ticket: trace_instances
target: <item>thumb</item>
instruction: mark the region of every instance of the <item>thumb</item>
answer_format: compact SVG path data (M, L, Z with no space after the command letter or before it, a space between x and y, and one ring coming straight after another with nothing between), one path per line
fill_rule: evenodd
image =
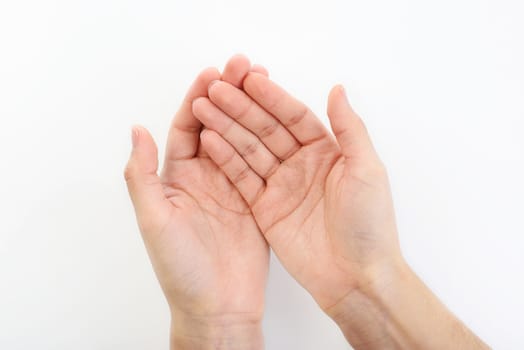
M170 209L169 203L166 199L159 176L157 175L158 161L157 148L151 135L146 129L140 126L134 126L132 129L132 142L133 146L130 158L125 168L124 175L130 196L134 206L138 223L142 233L162 229L167 221Z
M362 120L352 109L347 99L344 88L340 85L336 85L331 91L328 98L328 103L327 112L332 130L341 149L342 153L345 157L368 155L375 152L366 128Z

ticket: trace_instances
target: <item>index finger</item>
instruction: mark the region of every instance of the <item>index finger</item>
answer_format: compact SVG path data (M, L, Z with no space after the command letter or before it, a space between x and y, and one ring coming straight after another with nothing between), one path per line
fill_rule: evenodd
M170 128L167 140L165 162L167 164L171 161L193 158L198 150L199 138L202 125L198 119L193 115L192 108L192 103L194 99L203 96L207 96L208 87L211 81L220 79L220 72L215 68L208 68L200 73L188 91L184 99L180 108L175 115Z
M329 133L322 123L306 105L299 101L265 76L261 74L250 72L244 80L244 91L258 104L280 121L293 135L302 145L306 145L322 139L328 137Z

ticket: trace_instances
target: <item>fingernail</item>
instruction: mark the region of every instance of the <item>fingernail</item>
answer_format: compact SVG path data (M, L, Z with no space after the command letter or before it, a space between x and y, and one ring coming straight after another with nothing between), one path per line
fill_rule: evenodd
M349 105L349 101L347 97L346 91L343 85L339 85L340 89L340 91L346 103Z
M253 65L250 70L250 72L253 72L266 75L267 73L268 75L268 71L263 65L259 64L253 64Z
M345 98L347 98L346 93L346 91L343 85L339 85L340 91Z
M139 132L138 127L134 126L133 126L131 131L132 147L135 148L136 148L138 144L138 140L139 136L138 134Z

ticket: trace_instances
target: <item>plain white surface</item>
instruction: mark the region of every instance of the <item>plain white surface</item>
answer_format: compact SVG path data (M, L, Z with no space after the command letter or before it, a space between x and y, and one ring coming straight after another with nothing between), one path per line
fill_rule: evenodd
M130 125L139 122L150 129L162 151L169 122L194 76L207 65L222 66L229 56L240 51L268 67L273 78L306 103L325 120L326 93L333 84L343 82L354 105L365 120L391 176L403 250L409 262L441 299L489 344L498 349L523 349L524 180L524 10L522 0L368 1L128 1L31 1L0 1L0 321L0 349L167 349L169 320L166 307L137 230L122 174L130 146ZM266 349L349 349L337 328L273 258L267 294Z

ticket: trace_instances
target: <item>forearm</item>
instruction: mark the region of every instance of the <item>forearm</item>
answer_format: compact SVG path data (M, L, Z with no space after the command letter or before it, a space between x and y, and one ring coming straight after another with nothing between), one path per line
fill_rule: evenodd
M222 315L214 317L197 317L184 315L183 313L175 313L172 318L171 331L171 350L200 349L204 350L211 349L239 349L256 350L263 349L263 338L261 322L257 320L246 318L241 315Z
M370 283L362 288L354 291L329 312L331 317L337 322L347 339L355 349L453 349L488 349L486 345L449 311L404 262L400 262L397 266L388 272L388 279L384 278L380 281Z

